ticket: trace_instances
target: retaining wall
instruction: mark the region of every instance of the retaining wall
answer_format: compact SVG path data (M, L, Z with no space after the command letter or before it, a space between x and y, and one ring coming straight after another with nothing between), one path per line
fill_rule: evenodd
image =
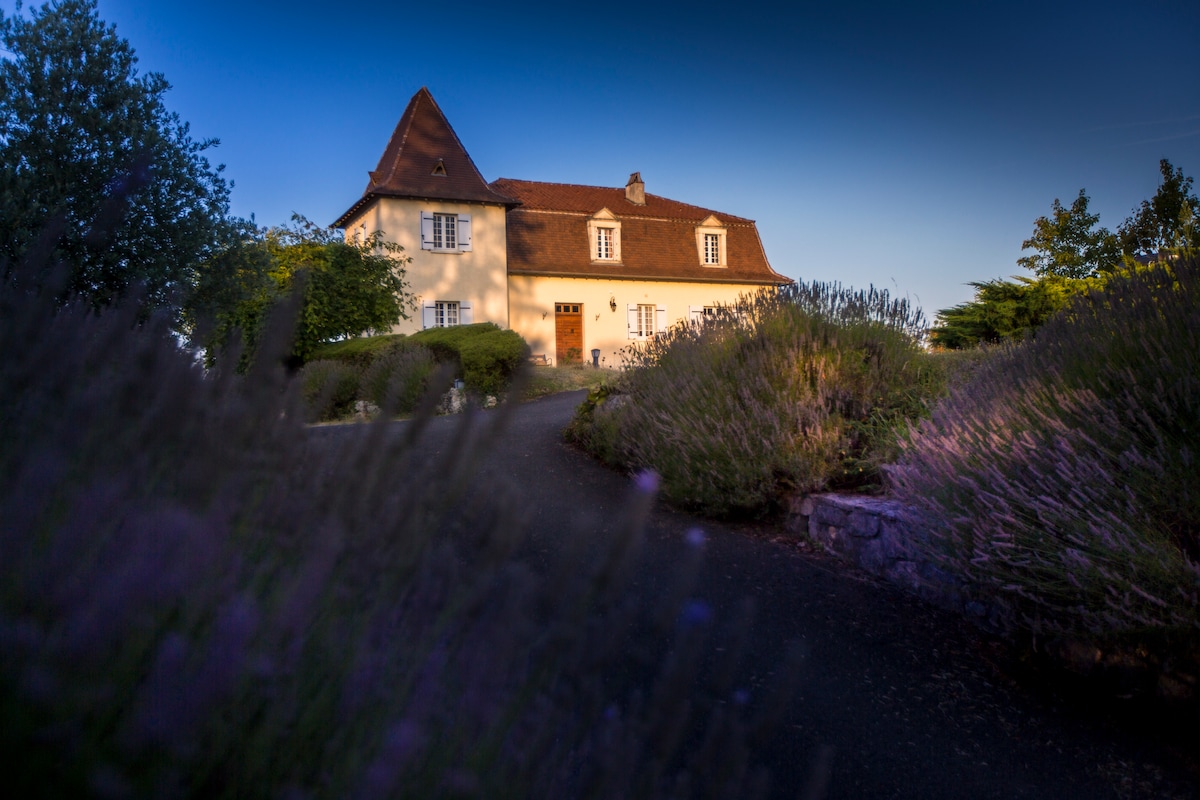
M859 495L815 494L794 498L784 525L790 533L807 537L830 553L857 566L867 572L882 577L933 604L960 613L985 628L995 631L1001 630L1000 618L995 609L973 597L966 581L937 567L917 554L912 545L927 535L918 517L897 501L885 498Z

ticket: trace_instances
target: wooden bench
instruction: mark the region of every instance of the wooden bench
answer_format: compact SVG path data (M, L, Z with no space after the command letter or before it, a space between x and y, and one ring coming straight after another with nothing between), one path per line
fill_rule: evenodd
M544 354L534 354L529 357L528 361L535 366L551 366L551 361L548 355Z

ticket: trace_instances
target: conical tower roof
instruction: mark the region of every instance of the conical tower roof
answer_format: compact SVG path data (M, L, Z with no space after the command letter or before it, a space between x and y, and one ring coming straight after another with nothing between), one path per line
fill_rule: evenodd
M369 173L369 181L362 198L334 224L339 227L355 212L374 198L384 196L424 199L516 205L516 201L491 189L481 175L427 88L423 86L411 99L396 127L375 170Z

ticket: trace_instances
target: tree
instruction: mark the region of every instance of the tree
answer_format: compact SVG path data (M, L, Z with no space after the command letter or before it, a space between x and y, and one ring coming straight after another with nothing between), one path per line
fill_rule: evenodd
M1200 217L1200 199L1192 192L1193 178L1183 176L1182 170L1173 167L1166 158L1159 161L1162 180L1153 198L1143 201L1118 230L1122 251L1132 257L1153 257L1166 250L1195 248L1200 246L1197 221Z
M138 74L133 47L98 17L95 0L55 0L23 17L19 1L14 16L0 15L0 42L13 56L0 62L0 273L11 280L18 265L32 261L30 250L50 232L52 253L42 271L22 280L45 281L48 264L57 261L68 267L67 290L102 306L141 283L151 306L175 308L194 280L197 262L210 255L225 234L229 186L203 155L217 140L193 141L187 124L162 104L170 84L160 73Z
M1113 271L1122 260L1117 238L1105 228L1097 227L1099 216L1088 211L1089 198L1082 188L1069 209L1065 209L1057 197L1052 204L1052 217L1040 217L1036 220L1033 236L1022 243L1022 250L1033 249L1037 254L1018 259L1018 263L1040 275L1055 275L1067 278L1086 278Z
M1072 296L1086 290L1093 282L1047 275L1040 278L1017 277L1014 281L997 280L970 283L976 290L974 300L938 312L930 334L934 345L951 349L969 348L980 344L1023 339L1043 324L1066 305Z
M218 250L200 269L197 288L185 310L185 319L195 332L194 341L204 347L211 364L231 342L235 331L240 331L245 346L243 366L254 353L270 311L292 295L300 294L290 363L295 367L305 362L319 344L369 333L384 333L415 310L414 298L406 291L405 266L410 261L399 244L385 241L378 231L360 242L347 242L335 228L321 228L299 215L292 215L293 226L264 229L244 228L242 238Z

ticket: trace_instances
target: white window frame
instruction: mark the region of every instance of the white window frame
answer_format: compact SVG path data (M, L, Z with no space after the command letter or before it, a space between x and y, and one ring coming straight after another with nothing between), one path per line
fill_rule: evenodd
M605 207L588 220L588 244L591 262L601 264L621 264L621 222Z
M422 324L425 329L437 327L452 327L460 325L468 325L473 323L473 311L471 303L463 301L448 301L441 300L423 303Z
M696 239L699 262L701 266L711 268L722 268L728 266L727 253L727 230L714 215L710 215L696 229Z
M666 333L667 323L667 310L665 306L652 303L629 303L627 307L627 316L628 338L632 340L647 340Z
M421 211L421 250L441 253L463 253L472 251L472 219L470 214L439 211Z
M605 227L597 227L596 231L597 235L597 250L594 256L595 260L614 260L614 248L615 232L613 228Z

